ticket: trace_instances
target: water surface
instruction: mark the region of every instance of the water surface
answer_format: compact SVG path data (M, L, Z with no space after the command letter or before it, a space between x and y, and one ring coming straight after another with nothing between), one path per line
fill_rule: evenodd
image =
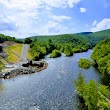
M0 86L2 87L0 90L0 110L77 110L77 102L75 90L73 84L73 79L76 79L79 72L80 72L84 75L85 75L86 80L88 81L91 79L93 79L99 82L100 82L99 77L97 70L95 70L95 68L91 66L88 70L80 69L78 66L78 60L81 58L90 58L91 52L93 51L89 50L90 51L86 52L75 54L71 57L65 57L63 56L59 58L51 58L53 59L48 58L48 55L45 59L45 60L48 64L48 68L38 73L33 74L29 75L25 75L17 76L13 78L4 80L0 80Z

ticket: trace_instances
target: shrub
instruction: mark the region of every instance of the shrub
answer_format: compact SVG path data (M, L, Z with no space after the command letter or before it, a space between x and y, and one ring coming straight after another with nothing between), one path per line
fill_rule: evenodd
M55 49L55 51L54 49L50 55L50 58L54 58L59 57L61 56L61 52L60 51Z
M64 49L64 54L67 56L72 56L73 54L72 47L70 45L66 45Z
M89 68L91 64L90 60L89 60L85 58L81 59L83 58L81 58L78 63L78 66L81 68L88 69Z

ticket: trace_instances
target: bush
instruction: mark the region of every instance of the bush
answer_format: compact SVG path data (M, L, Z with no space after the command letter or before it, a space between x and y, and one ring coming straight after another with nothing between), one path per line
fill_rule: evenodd
M61 56L61 52L60 51L55 49L55 51L54 49L50 55L50 58L54 58L59 57Z
M79 74L77 80L74 80L75 89L78 94L83 100L84 101L80 103L84 103L84 104L88 109L89 110L110 110L110 99L109 101L110 94L109 89L108 87L103 85L99 85L98 83L93 80L90 80L87 84L86 81L83 75L81 74Z
M64 54L67 56L72 56L73 55L72 46L70 45L66 45L64 49Z
M78 66L81 68L88 69L89 68L91 64L90 60L89 60L85 58L83 59L81 58L78 63Z

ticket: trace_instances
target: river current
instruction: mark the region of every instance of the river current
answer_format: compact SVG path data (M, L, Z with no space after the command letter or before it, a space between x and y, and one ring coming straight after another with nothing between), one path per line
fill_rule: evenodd
M47 55L45 59L44 59L48 64L48 68L40 72L33 74L16 76L16 77L8 79L0 79L0 110L78 110L77 105L77 99L76 94L73 83L73 79L77 79L78 73L80 72L84 75L87 82L91 79L93 79L98 82L100 83L100 79L98 71L93 67L91 66L88 70L82 69L78 67L78 60L81 58L89 58L90 60L90 56L92 52L92 50L88 50L87 52L79 53L75 54L71 57L66 57L63 55L62 57L49 59Z

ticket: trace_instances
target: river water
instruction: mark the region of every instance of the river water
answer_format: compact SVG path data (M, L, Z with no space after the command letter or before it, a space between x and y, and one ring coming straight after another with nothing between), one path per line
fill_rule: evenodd
M78 60L81 58L90 58L90 56L92 52L92 50L89 50L89 51L81 53L74 54L72 57L67 57L63 56L58 58L51 58L53 59L48 58L48 56L44 59L48 64L48 68L38 73L27 75L23 75L17 76L13 78L4 80L0 80L0 110L78 110L77 107L77 99L75 91L73 84L73 79L76 79L79 72L81 72L85 77L87 82L91 79L93 79L99 82L100 84L100 79L98 71L93 67L91 66L88 70L80 69L78 66Z

